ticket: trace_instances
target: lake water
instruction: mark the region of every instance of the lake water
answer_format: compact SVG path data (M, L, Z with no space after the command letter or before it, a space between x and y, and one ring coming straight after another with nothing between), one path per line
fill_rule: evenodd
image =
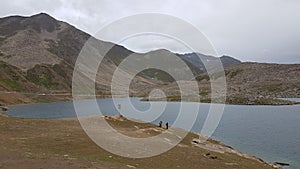
M232 147L241 152L251 155L259 157L269 162L282 162L292 164L289 168L296 169L300 169L300 105L286 106L252 106L230 105L226 105L223 116L219 125L212 138L220 141ZM23 118L57 118L76 117L73 102L59 102L57 103L37 104L13 106L10 107L6 115ZM167 121L172 125L176 118L181 104L175 102L166 104L165 112L152 122L156 124L161 120L165 122ZM195 124L191 130L195 132L200 132L209 110L210 104L200 103L185 103L192 107L194 105L200 105L200 110ZM97 102L103 114L110 115L119 115L117 108L114 107L112 99L98 99ZM85 115L98 114L96 109L92 108L92 101L88 100L78 101L84 108L81 113ZM131 98L131 103L139 110L147 110L150 105L148 102L142 102L137 98ZM118 104L122 105L122 109L126 109L125 99L117 99ZM163 102L156 102L152 104L163 104ZM186 117L190 113L186 112ZM176 127L181 127L180 125Z

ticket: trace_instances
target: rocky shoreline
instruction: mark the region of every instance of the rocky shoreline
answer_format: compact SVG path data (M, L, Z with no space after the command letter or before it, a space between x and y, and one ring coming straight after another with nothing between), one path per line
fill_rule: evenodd
M209 150L210 151L221 153L230 153L235 154L242 157L257 161L258 162L263 163L277 169L282 169L283 166L288 166L290 165L286 163L274 162L267 162L260 158L255 156L251 156L247 154L243 153L240 152L229 146L222 143L218 141L213 140L214 142L218 142L218 144L213 144L209 142L203 142L199 139L193 139L192 142L192 144L198 147ZM216 156L212 156L209 154L205 154L203 155L209 158L213 158L213 159L217 158ZM194 134L200 135L198 136L201 138L202 136L197 133Z
M291 105L295 105L300 104L300 102L286 100L276 99L266 98L254 99L250 100L246 98L236 98L232 99L231 97L227 97L225 103L223 101L223 99L216 99L215 98L214 103L218 104L219 103L225 104L232 105L267 105L274 106ZM161 101L178 102L182 101L189 102L211 103L212 103L212 100L209 98L186 98L182 100L181 97L182 96L170 96L166 98L152 98L150 99L147 97L142 98L141 101Z

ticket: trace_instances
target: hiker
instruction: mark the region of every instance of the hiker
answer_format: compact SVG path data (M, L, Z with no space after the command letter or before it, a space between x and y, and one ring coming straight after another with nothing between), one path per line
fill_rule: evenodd
M162 127L162 123L164 122L160 121L159 124L160 129Z
M169 123L167 121L166 125L166 129L170 128L169 127Z

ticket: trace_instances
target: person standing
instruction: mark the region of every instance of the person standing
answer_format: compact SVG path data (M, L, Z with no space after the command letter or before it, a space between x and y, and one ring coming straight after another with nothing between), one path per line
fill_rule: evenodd
M160 121L159 124L160 129L162 127L162 123L164 122Z
M166 125L166 129L170 128L169 127L169 123L167 121Z

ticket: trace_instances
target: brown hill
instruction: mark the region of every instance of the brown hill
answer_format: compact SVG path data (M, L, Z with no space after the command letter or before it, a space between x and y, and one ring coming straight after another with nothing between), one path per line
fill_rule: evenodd
M226 67L225 70L227 85L227 103L244 104L286 104L274 99L279 98L300 98L300 64L278 64L256 63L242 63L242 64ZM209 78L207 74L202 74L197 78L200 86L206 86L208 89L205 93L209 93Z
M64 22L59 21L44 13L29 17L13 16L0 19L0 90L8 92L43 93L70 93L72 86L72 77L75 62L81 50L85 43L91 36ZM258 63L241 63L237 60L230 57L224 57L220 59L224 64L227 78L228 92L228 103L235 103L252 104L256 103L261 104L257 100L281 97L299 97L299 65L258 64ZM92 38L99 48L97 52L102 53L111 47L112 48L105 56L99 70L97 78L96 91L99 96L106 96L110 95L111 82L112 76L118 66L128 55L132 55L145 58L157 55L161 57L161 63L167 62L163 57L175 54L167 50L158 50L143 54L135 53L121 46L99 40ZM145 96L154 88L160 88L167 92L167 96L175 96L179 95L177 83L171 83L175 80L167 74L154 69L149 69L138 74L132 82L130 87L132 96ZM209 101L209 79L200 60L193 53L184 55L176 54L181 59L189 66L199 82L200 87L199 94L207 101ZM185 71L179 68L174 67L175 71L182 75L184 81L190 79L184 79ZM215 57L201 55L205 60L216 59ZM5 102L5 97L1 97L0 101ZM135 65L135 61L131 63Z

